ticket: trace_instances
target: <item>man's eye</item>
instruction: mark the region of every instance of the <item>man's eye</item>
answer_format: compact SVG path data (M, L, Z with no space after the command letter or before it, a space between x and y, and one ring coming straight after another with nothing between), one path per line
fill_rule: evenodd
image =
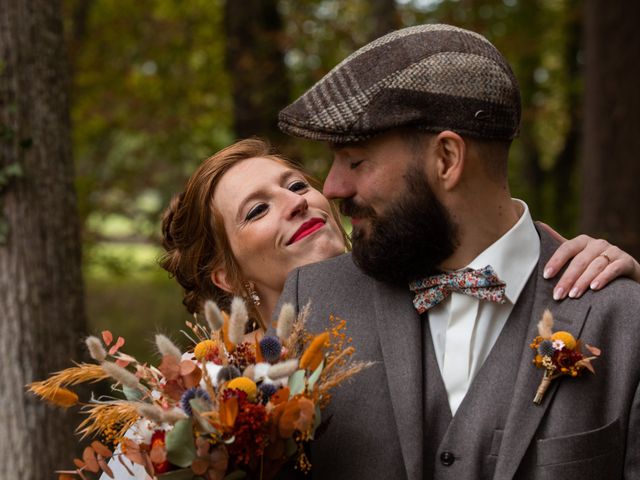
M267 204L262 203L264 204L259 204L252 208L247 214L245 218L245 221L249 221L259 216L265 212L268 208Z
M309 185L305 182L301 180L299 180L294 182L289 185L289 190L293 192L297 192L306 189Z
M350 162L349 166L352 170L357 168L364 160L358 160L360 161Z

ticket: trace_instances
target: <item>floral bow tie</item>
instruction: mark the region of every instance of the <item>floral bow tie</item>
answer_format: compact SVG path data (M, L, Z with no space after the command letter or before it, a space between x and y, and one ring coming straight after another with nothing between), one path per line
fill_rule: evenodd
M409 283L409 289L415 293L413 304L420 315L447 298L451 292L457 292L472 296L482 300L486 300L502 304L505 303L505 284L497 275L491 266L487 265L483 268L475 270L470 268L460 271L435 275Z

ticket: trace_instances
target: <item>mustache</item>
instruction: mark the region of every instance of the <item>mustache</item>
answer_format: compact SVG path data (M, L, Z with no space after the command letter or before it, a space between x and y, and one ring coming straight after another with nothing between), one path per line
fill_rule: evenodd
M370 207L365 205L360 205L355 201L351 198L346 198L341 201L340 206L340 213L345 216L351 217L362 218L366 217L375 218L376 214L374 210Z

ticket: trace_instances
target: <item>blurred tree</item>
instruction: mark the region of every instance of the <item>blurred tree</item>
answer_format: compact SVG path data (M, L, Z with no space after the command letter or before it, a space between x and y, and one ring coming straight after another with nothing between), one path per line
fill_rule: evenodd
M96 241L106 236L120 240L148 241L158 235L158 214L199 162L233 139L229 78L224 63L223 0L162 1L146 0L132 1L110 0L64 0L67 40L72 59L73 119L73 138L77 169L77 183L85 240ZM114 218L129 222L128 228L119 230L116 235L100 229Z
M1 398L0 421L0 479L18 478L28 480L51 478L54 469L62 467L71 460L74 450L72 441L73 429L69 415L41 403L25 391L24 385L68 365L69 359L80 359L78 335L85 331L80 264L80 248L73 175L61 3L53 0L0 0L0 7L0 202L2 206L0 260L0 350L3 356L0 365Z
M226 38L225 65L230 76L233 94L233 127L236 138L256 136L266 138L276 144L285 138L277 127L277 113L288 102L290 89L287 70L284 61L284 47L283 22L277 7L277 0L246 0L242 1L226 0L224 10L224 23Z
M640 74L640 37L637 21L640 16L640 2L610 2L605 4L595 0L586 0L586 91L584 148L585 153L582 171L583 187L582 200L583 204L582 227L585 231L606 237L634 256L640 259L640 189L637 182L640 177L640 163L637 158L640 151L640 96L638 85Z

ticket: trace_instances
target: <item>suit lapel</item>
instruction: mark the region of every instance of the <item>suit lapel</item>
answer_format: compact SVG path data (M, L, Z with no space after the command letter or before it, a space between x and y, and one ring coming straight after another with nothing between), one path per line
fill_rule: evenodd
M526 344L520 359L512 404L507 418L494 478L500 480L513 478L524 456L547 409L552 402L555 393L563 381L562 377L552 382L544 397L541 405L534 405L533 398L543 376L543 371L532 364L533 352ZM574 302L569 299L559 302L553 301L552 292L556 281L545 281L542 276L544 266L558 245L546 232L539 229L541 240L541 252L537 270L532 273L537 276L536 281L534 301L526 339L530 341L538 335L537 324L546 308L550 309L554 317L554 330L566 330L579 338L590 308L586 302Z
M405 466L409 479L421 479L423 470L423 419L422 388L423 380L420 318L413 307L410 290L391 287L376 281L376 293L374 297L376 316L376 320L391 399Z

